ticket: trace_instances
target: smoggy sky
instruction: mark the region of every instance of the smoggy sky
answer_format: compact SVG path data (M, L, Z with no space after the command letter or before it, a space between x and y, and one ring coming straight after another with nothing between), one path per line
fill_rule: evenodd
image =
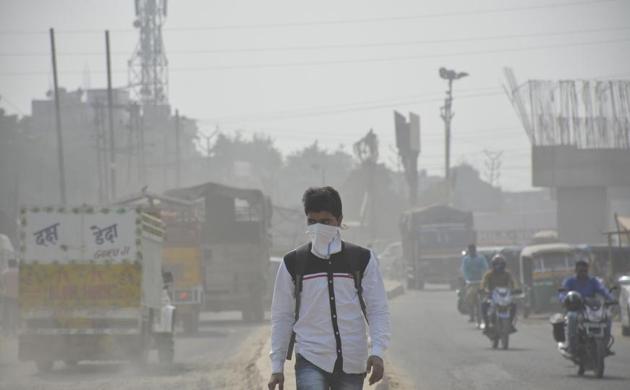
M504 152L500 183L505 189L531 189L529 142L503 89L503 67L512 66L520 83L528 79L630 78L630 0L528 0L520 1L420 0L390 1L358 0L305 2L284 0L232 0L226 1L170 0L164 33L165 45L170 67L170 103L188 117L197 118L202 131L209 135L217 127L226 132L241 131L245 136L257 132L270 134L283 151L291 151L316 141L331 149L343 144L349 152L353 143L372 127L380 137L382 160L395 167L393 109L416 112L421 116L422 150L419 167L442 176L444 155L443 126L439 113L446 85L436 72L441 65L471 74L455 84L452 163L466 161L483 170L485 149ZM56 28L59 57L60 85L69 89L105 87L104 29L111 29L115 87L127 84L127 64L139 35L132 27L134 13L133 0L0 0L0 106L10 113L29 114L32 98L42 98L52 85L48 28Z

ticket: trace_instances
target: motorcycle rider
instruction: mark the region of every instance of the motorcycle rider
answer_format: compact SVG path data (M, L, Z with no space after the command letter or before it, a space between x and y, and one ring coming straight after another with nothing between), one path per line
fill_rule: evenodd
M589 264L587 260L583 259L578 259L575 264L575 276L565 279L563 286L559 295L560 302L564 302L568 294L574 291L579 293L583 299L589 298L593 298L599 295L608 301L614 301L615 299L605 286L596 278L589 276ZM571 355L575 355L575 350L577 330L578 311L567 311L567 343L564 347L565 351ZM605 336L607 340L610 338L611 330L611 320L609 319L606 329ZM615 354L609 348L608 354Z
M476 247L474 244L469 244L467 250L466 255L462 258L462 262L460 270L467 284L474 283L480 283L481 280L488 267L487 261L485 256L477 254ZM479 289L475 288L476 289L467 289L466 294L466 301L470 307L475 302L473 294L477 294ZM473 314L473 310L470 310L470 322L474 322Z
M501 254L496 254L491 261L491 269L484 274L481 286L482 291L490 295L495 288L500 287L508 288L513 290L515 287L515 280L512 275L507 269L507 263L505 259ZM485 299L482 304L482 314L485 326L483 332L488 335L489 329L488 311L490 304L489 300ZM512 302L510 312L511 333L517 332L514 324L514 320L517 310L516 303Z

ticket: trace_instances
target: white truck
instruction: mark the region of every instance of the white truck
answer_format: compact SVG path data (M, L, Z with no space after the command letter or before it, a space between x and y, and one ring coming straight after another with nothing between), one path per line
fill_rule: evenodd
M19 281L19 300L22 324L19 336L19 358L24 361L34 361L41 372L51 370L56 360L72 366L83 360L133 360L142 364L146 362L149 350L156 347L160 363L171 363L174 355L174 308L171 304L162 274L162 245L164 230L162 221L139 208L117 207L112 208L83 206L72 208L50 207L22 208L20 215Z

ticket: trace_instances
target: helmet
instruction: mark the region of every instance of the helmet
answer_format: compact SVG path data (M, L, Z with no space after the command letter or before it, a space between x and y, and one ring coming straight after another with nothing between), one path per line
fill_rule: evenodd
M568 292L563 301L564 307L569 311L576 311L582 309L584 302L582 297L580 293L575 291Z
M502 255L498 254L492 258L491 264L492 268L496 270L501 271L505 270L506 266L506 260Z
M589 267L589 263L587 259L581 258L579 258L575 263L575 267L584 266L588 268Z

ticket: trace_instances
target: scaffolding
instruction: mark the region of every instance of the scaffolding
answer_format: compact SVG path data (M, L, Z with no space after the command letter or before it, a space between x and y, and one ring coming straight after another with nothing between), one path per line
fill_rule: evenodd
M506 92L514 107L533 146L573 146L579 149L630 149L630 80L563 80L559 81L531 80L521 85L517 84L516 79L511 69L505 68L507 83Z

